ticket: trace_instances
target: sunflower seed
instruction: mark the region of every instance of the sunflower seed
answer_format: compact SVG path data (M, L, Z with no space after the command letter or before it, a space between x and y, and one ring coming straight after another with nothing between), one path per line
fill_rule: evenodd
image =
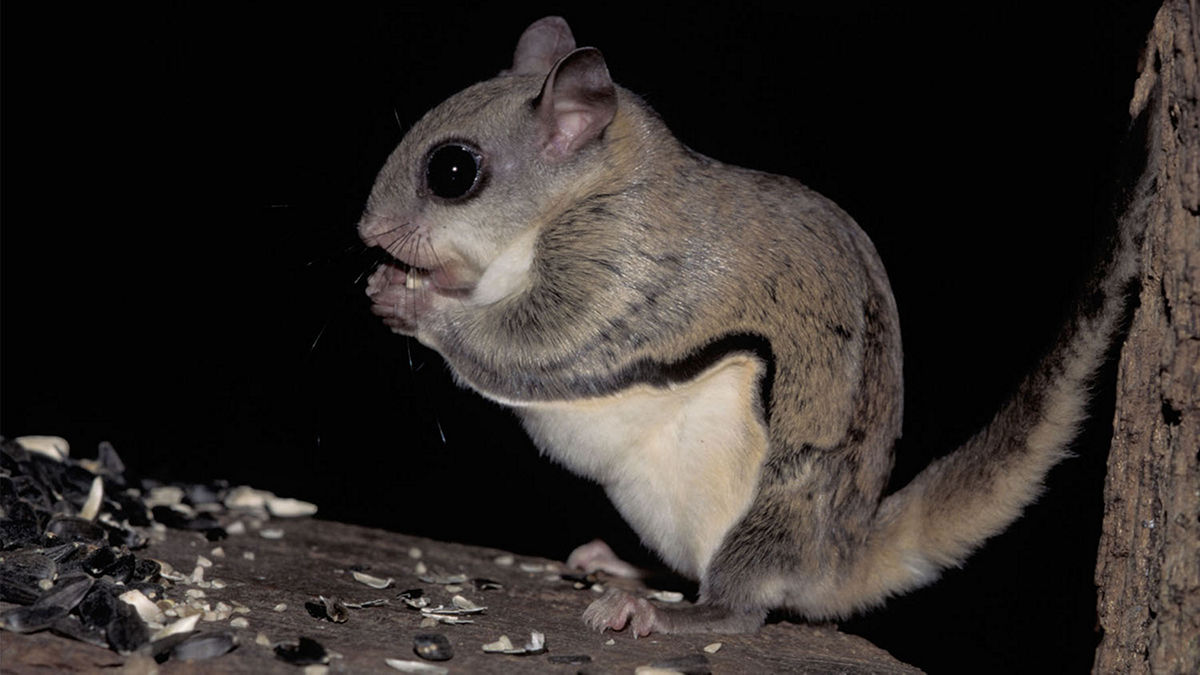
M545 638L544 634L537 632L532 632L530 639L522 648L516 648L507 635L502 635L499 639L494 642L483 645L482 650L489 653L501 653L511 655L530 655L539 654L545 651Z
M53 633L105 649L109 648L108 640L104 628L100 626L89 626L84 624L82 620L73 615L68 615L54 623L50 629Z
M266 507L271 516L285 518L310 516L315 514L318 509L317 505L297 499L276 497L272 496L266 499Z
M53 605L65 608L67 612L77 606L91 588L94 582L91 577L83 576L60 578L52 589L36 601L34 605Z
M69 456L69 444L65 439L55 436L34 436L22 436L14 439L20 446L29 452L39 454L57 461L66 460Z
M99 514L104 495L103 479L99 476L95 476L92 481L89 492L84 504L79 511L79 517L93 522Z
M387 599L381 599L370 600L358 603L343 603L347 608L354 609L363 609L381 606L388 604Z
M448 607L443 605L433 608L421 608L422 613L427 615L442 616L458 616L465 615L480 614L486 611L488 607L482 606L478 606L465 598L456 595L452 601L453 607Z
M153 508L159 506L165 506L169 507L182 506L185 510L190 511L190 507L183 506L182 503L184 497L184 493L183 489L177 486L156 486L150 489L144 500L146 507Z
M530 641L525 646L526 653L533 654L545 651L545 636L542 632L531 632Z
M131 590L117 596L119 599L133 606L143 621L149 624L163 624L165 621L165 616L160 608L152 602L140 590Z
M387 666L399 671L409 673L418 673L424 675L448 675L449 669L444 667L418 661L411 660L391 659L384 659Z
M488 590L503 590L503 585L499 582L490 579L482 578L474 578L472 583L476 589L481 591Z
M0 600L26 605L31 604L47 589L40 587L45 583L51 583L58 571L58 565L53 558L41 552L31 551L23 551L7 554L0 564Z
M493 642L482 645L482 651L490 653L508 653L514 651L515 647L507 635L501 635L499 639Z
M57 515L51 518L46 528L46 536L68 542L85 542L99 545L106 541L107 533L102 526L91 521L73 516Z
M272 493L262 490L257 490L248 486L242 485L231 489L227 492L223 502L226 507L232 510L250 511L266 509L267 500L276 496Z
M438 623L448 625L455 625L474 624L473 620L464 618L457 615L427 615L421 623L422 627L428 627Z
M413 637L413 652L423 659L433 661L445 661L453 658L453 649L449 640L443 634L419 634Z
M55 605L32 605L27 607L15 607L0 614L0 628L17 633L30 633L48 628L61 619L67 616L70 609Z
M470 612L482 612L485 608L477 605L468 599L460 595L455 595L452 599L452 604L458 608Z
M182 618L164 627L151 636L151 641L157 641L175 635L189 633L194 630L202 615L195 614L186 618Z
M276 657L288 663L295 665L327 664L329 660L329 654L321 644L307 637L300 637L297 644L281 644L274 647Z
M129 654L150 641L149 630L133 606L118 601L115 615L105 628L110 647L119 653Z
M349 618L349 612L343 601L337 597L326 598L325 596L318 596L317 600L311 600L305 603L305 608L312 617L319 619L327 619L334 623L345 623Z
M413 609L422 609L428 606L429 602L428 598L424 597L422 589L409 589L398 594L397 597L403 601L405 605Z
M384 579L370 575L357 571L352 571L352 575L354 579L364 584L376 589L385 589L393 585L394 580L391 578Z
M217 657L225 654L236 648L238 643L236 636L228 632L219 632L215 633L203 633L190 636L174 646L170 653L172 658L184 661L204 660Z

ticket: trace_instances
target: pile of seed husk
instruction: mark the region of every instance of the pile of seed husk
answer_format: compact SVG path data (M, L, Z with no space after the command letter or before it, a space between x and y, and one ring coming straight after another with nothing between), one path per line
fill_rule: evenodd
M44 630L123 653L147 652L157 660L211 658L237 647L233 634L195 631L195 616L164 625L146 617L164 602L172 584L170 571L157 561L137 554L164 528L195 530L216 541L227 535L215 516L223 511L222 502L232 490L227 483L166 485L150 480L128 479L125 467L112 445L102 442L95 459L72 460L66 442L56 437L23 437L16 439L0 439L0 601L17 605L0 612L0 629L24 634Z

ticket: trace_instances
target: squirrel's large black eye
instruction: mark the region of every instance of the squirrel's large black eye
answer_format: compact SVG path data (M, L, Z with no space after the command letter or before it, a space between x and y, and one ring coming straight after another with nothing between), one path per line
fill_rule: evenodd
M426 182L429 189L436 196L447 199L460 198L470 193L478 183L481 171L479 154L463 144L453 143L436 148L429 156L426 168Z

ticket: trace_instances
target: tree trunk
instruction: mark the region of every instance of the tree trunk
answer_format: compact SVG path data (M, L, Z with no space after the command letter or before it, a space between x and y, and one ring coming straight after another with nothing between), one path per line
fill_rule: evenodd
M1157 118L1149 124L1147 172L1155 179L1155 193L1148 207L1140 303L1120 359L1114 433L1105 492L1105 515L1095 577L1099 588L1098 619L1104 634L1093 665L1096 672L1200 673L1200 403L1200 240L1200 119L1197 108L1200 74L1197 0L1166 0L1151 29L1131 107L1134 118L1143 111Z

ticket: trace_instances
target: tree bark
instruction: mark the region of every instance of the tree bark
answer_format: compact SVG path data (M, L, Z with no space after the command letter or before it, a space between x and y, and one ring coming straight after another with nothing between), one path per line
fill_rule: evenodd
M1155 179L1155 193L1148 205L1140 302L1120 359L1113 439L1105 491L1105 514L1095 579L1099 587L1098 618L1103 635L1094 664L1095 673L1200 673L1200 404L1196 401L1200 385L1200 117L1197 110L1200 74L1197 0L1167 0L1155 17L1131 105L1131 115L1151 114L1147 172Z
M200 589L192 578L171 586L166 594L177 606L246 607L241 626L206 615L196 627L201 634L231 633L241 646L216 658L188 662L173 656L159 668L145 648L127 656L45 631L27 634L1 632L0 670L7 675L35 675L45 673L162 672L174 675L300 675L302 670L279 659L271 646L309 637L336 655L330 663L330 673L400 673L385 666L385 659L415 661L414 638L423 633L440 633L450 641L454 658L440 664L452 672L491 675L515 673L633 673L638 667L659 664L660 672L775 673L841 673L845 675L912 675L920 673L864 639L837 631L835 627L771 623L752 635L656 635L649 639L635 639L627 632L602 634L588 628L579 617L598 593L561 577L562 565L549 560L509 554L509 563L496 561L503 551L436 541L334 522L302 518L270 521L270 527L284 532L283 537L267 539L253 533L231 535L220 543L222 555L200 533L170 528L152 541L144 556L167 562L185 574L197 565L197 555L208 556L207 587L199 597L188 594ZM453 606L452 596L461 595L487 610L467 617L469 624L425 626L424 615L398 599L398 591L419 588L430 606ZM528 642L532 631L543 632L547 654L520 656L485 653L481 647L507 634L518 648ZM383 599L381 606L348 609L344 622L334 623L319 609L318 595L355 603ZM395 581L386 591L369 587L350 576L355 566L366 566L370 574ZM486 577L494 588L481 587L468 580L454 587L430 578L459 573L476 580ZM604 582L644 596L650 591L642 581L615 579ZM705 646L721 642L719 650L706 652ZM556 664L566 656L584 657ZM13 606L0 600L0 611Z

